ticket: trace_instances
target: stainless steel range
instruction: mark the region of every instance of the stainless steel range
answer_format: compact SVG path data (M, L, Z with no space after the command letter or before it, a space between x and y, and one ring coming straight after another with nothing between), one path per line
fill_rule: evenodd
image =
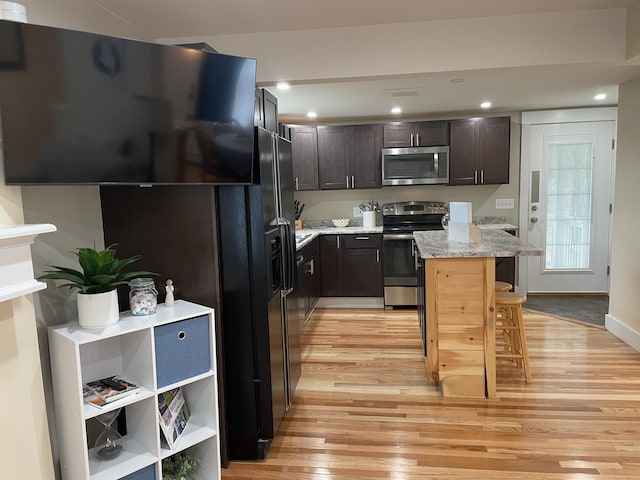
M383 219L384 286L384 300L385 306L417 306L416 288L417 284L416 273L417 261L413 236L413 231L439 230L443 228L441 222L448 208L444 202L422 201L409 201L384 204L382 209Z

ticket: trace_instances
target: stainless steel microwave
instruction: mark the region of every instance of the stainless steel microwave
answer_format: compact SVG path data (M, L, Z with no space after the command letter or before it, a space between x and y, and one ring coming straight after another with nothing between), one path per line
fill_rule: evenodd
M437 147L418 147L388 148L382 149L382 186L399 185L449 184L449 146L439 146Z

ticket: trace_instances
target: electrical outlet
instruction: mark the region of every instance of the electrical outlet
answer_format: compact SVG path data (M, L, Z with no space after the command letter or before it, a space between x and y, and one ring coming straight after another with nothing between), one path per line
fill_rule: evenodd
M354 207L353 208L353 218L362 217L362 212L359 207L360 206L356 206Z
M496 199L495 204L495 208L498 209L514 209L515 204L514 203L514 199Z

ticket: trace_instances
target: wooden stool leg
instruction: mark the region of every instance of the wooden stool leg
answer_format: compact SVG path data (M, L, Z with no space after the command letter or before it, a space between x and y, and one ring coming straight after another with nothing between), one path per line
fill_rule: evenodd
M524 326L522 310L521 305L517 305L515 313L516 319L517 324L519 332L519 340L522 357L522 362L524 369L526 381L527 383L531 383L531 373L530 369L528 353L525 330Z

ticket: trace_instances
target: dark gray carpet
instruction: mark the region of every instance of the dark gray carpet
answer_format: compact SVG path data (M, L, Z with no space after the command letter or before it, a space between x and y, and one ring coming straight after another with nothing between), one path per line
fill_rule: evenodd
M607 295L539 295L529 294L523 308L590 323L601 326L605 325L605 316L608 312L609 299Z

